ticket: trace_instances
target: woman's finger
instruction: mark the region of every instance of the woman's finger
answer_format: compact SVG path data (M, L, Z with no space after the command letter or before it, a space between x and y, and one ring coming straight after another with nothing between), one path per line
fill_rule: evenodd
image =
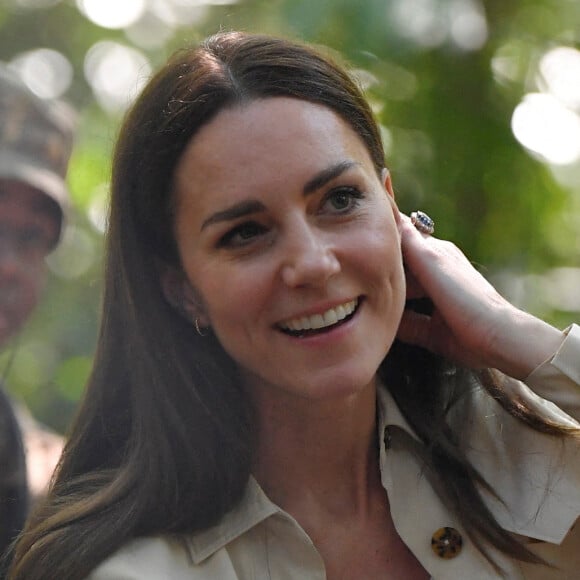
M412 299L423 298L428 295L423 287L418 281L414 274L407 268L405 268L406 288L406 297L408 300Z

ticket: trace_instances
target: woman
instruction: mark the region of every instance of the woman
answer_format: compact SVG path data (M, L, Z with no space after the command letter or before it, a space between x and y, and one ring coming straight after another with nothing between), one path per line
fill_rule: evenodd
M577 327L563 333L506 303L452 244L431 237L427 216L414 214L415 225L397 209L378 130L366 101L343 69L309 48L283 40L225 32L174 56L149 84L128 115L119 137L114 164L103 317L95 364L86 395L49 496L19 543L12 579L71 579L202 578L438 578L561 578L577 565L572 527L580 512L578 443L580 408ZM494 368L515 379L483 369Z

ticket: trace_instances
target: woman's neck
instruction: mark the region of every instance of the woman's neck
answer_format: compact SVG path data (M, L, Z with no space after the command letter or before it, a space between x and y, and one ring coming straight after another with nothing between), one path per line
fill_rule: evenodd
M329 516L343 517L367 511L371 490L381 483L378 473L378 447L376 441L376 392L374 383L359 392L337 400L316 401L280 395L275 397L263 395L263 390L256 394L259 423L259 439L253 473L269 498L294 516L298 513L315 513L322 510Z

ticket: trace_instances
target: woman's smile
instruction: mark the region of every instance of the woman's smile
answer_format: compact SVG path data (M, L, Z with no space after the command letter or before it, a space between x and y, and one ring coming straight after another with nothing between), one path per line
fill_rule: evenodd
M289 335L299 337L310 336L331 330L351 319L355 314L359 305L360 300L358 297L354 299L337 305L321 312L309 315L299 315L276 325L284 332Z
M199 305L200 323L209 326L252 386L265 384L272 397L282 391L302 397L318 398L355 392L369 385L394 339L403 310L405 287L396 210L388 179L381 181L362 141L343 119L322 106L288 98L268 98L226 109L201 129L186 150L177 168L175 234L184 271Z

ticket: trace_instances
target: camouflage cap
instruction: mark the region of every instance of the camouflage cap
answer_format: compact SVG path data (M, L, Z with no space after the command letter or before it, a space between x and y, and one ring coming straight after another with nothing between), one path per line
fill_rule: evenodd
M64 102L43 100L32 93L13 71L3 63L0 63L0 179L12 179L24 182L45 193L57 203L63 216L66 212L69 204L69 195L65 180L68 164L72 150L75 121L75 114Z

